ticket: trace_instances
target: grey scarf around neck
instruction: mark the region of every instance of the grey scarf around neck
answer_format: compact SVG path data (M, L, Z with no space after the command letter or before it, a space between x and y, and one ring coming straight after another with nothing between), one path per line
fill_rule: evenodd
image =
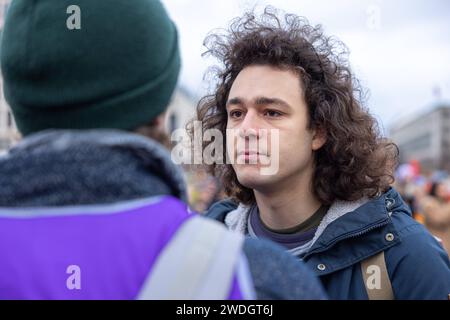
M110 203L160 195L172 195L186 202L187 198L185 182L182 171L171 161L169 152L160 144L145 137L119 130L103 129L93 130L49 130L34 134L21 141L4 155L0 156L0 206L9 207L54 206Z

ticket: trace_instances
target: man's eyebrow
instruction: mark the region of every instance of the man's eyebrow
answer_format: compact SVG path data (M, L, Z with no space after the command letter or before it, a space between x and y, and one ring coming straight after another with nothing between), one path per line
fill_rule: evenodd
M289 108L291 109L292 108L288 103L281 99L277 98L273 98L261 96L254 99L254 104L258 106L269 105L277 105L283 107ZM227 107L231 105L240 105L244 104L243 99L242 99L238 97L234 97L230 99L229 99L226 104Z
M292 108L288 103L281 99L277 98L264 97L262 96L263 97L258 97L254 100L256 105L270 105L270 104L288 108Z
M237 97L235 97L230 99L229 99L226 104L226 106L235 105L239 105L243 104L242 99Z

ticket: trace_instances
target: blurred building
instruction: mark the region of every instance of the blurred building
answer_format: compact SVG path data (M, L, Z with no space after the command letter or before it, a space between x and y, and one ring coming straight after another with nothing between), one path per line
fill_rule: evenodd
M445 170L450 173L450 106L446 105L437 105L427 112L413 118L406 122L396 124L390 130L390 138L398 145L400 152L400 162L404 163L412 160L416 160L420 162L422 169L429 171L434 170Z
M195 115L196 103L196 99L188 90L181 86L182 87L178 87L174 94L167 110L166 121L166 126L171 134L175 129L185 128L187 122L192 119Z

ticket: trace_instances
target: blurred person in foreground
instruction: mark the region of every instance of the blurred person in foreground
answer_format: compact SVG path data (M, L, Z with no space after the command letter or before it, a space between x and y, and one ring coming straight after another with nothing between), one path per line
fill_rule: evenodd
M145 0L58 0L14 0L9 8L1 42L1 66L4 79L4 91L24 139L0 159L0 299L291 299L322 299L324 295L319 283L305 266L273 244L251 240L227 231L223 226L189 212L185 203L186 191L182 173L172 162L168 152L159 142L164 142L163 116L179 77L180 61L176 28L159 1Z
M212 94L204 97L198 105L197 120L202 121L202 130L218 129L227 138L224 150L233 162L210 164L211 172L220 177L224 187L231 199L217 203L209 209L206 215L225 224L228 228L251 237L269 239L282 245L314 270L332 299L447 299L450 292L450 266L447 254L424 227L412 219L410 211L396 190L390 186L398 154L396 146L380 136L376 121L362 105L362 90L350 69L346 56L346 47L335 38L327 37L319 26L312 26L304 19L293 14L281 15L269 6L260 17L250 12L233 20L229 29L210 34L205 42L209 54L218 59L222 66L214 70L218 84ZM273 132L278 132L280 144L272 143L272 136L255 150L251 142L265 139ZM273 174L263 174L262 170L272 165L279 160L279 170Z

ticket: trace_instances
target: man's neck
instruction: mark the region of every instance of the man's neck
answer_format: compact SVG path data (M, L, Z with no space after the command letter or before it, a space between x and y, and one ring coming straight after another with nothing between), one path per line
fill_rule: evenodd
M277 188L272 190L263 192L254 190L256 201L263 223L272 229L278 230L291 228L302 223L312 216L322 205L312 192L310 175L303 174L298 177L291 177L287 183L277 184Z

